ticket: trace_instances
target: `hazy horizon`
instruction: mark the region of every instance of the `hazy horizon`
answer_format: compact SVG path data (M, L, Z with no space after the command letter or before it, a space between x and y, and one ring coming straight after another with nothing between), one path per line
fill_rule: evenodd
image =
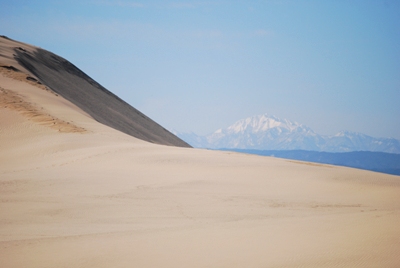
M333 135L343 130L363 133L375 137L392 137L400 140L400 25L400 3L395 1L292 1L288 0L264 1L113 1L99 0L58 2L48 1L17 1L1 3L0 34L43 48L64 57L105 87L166 128L203 135L228 126L240 119L266 113L307 125L320 135Z

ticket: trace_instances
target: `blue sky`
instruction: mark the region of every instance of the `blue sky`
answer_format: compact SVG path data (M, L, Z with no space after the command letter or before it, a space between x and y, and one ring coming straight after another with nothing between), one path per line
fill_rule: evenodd
M207 134L245 117L267 113L307 125L320 134L332 135L342 130L361 132L372 136L400 138L400 1L382 0L323 0L205 1L131 1L127 0L33 1L0 1L0 34L47 49L69 60L105 87L168 129Z

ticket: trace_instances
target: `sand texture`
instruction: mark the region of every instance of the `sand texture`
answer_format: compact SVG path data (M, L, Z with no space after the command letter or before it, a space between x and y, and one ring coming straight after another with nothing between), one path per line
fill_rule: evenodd
M83 110L97 121L127 134L153 143L183 147L189 147L191 146L174 135L142 113L103 87L67 60L46 50L21 43L0 36L0 44L5 52L8 50L9 57L16 61L18 65L17 69L27 70L32 77ZM3 62L2 66L10 66Z
M25 75L33 77L39 82L11 76L3 71L0 75L0 267L175 267L400 267L400 177L355 169L227 152L212 151L155 144L135 138L96 121L90 113L65 98L55 89L7 55L2 49L0 65L13 66Z

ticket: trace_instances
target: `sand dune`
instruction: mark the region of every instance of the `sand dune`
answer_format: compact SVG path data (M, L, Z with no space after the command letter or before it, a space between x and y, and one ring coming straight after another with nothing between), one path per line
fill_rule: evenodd
M28 73L32 79L39 81L58 94L77 106L99 122L115 129L143 140L159 144L170 145L184 147L190 147L189 145L143 114L100 85L71 63L61 57L43 49L15 41L5 37L0 37L0 43L3 53L7 55L2 66L10 66L20 70L24 70Z
M86 130L73 124L55 117L43 110L43 107L37 107L33 104L27 101L22 97L13 91L5 89L0 86L0 107L14 111L18 111L22 115L30 120L57 130L61 132L86 132Z
M2 267L400 267L400 177L354 169L227 152L221 152L160 145L141 140L99 123L86 111L66 99L34 81L11 76L1 72L0 77L0 261ZM2 66L13 66L26 75L42 81L22 66L3 56L0 61ZM72 125L85 131L62 131L47 124L50 118L60 120L58 124Z

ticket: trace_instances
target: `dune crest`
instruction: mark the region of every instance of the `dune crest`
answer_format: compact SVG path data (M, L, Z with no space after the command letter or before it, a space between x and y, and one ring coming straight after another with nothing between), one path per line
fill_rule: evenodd
M44 85L46 87L82 110L97 121L107 126L132 136L152 143L182 147L191 147L191 146L115 95L95 81L74 65L65 59L55 54L40 48L10 39L4 36L0 36L0 66L7 67L10 71L18 71L30 75L30 82ZM21 76L16 72L12 76Z

